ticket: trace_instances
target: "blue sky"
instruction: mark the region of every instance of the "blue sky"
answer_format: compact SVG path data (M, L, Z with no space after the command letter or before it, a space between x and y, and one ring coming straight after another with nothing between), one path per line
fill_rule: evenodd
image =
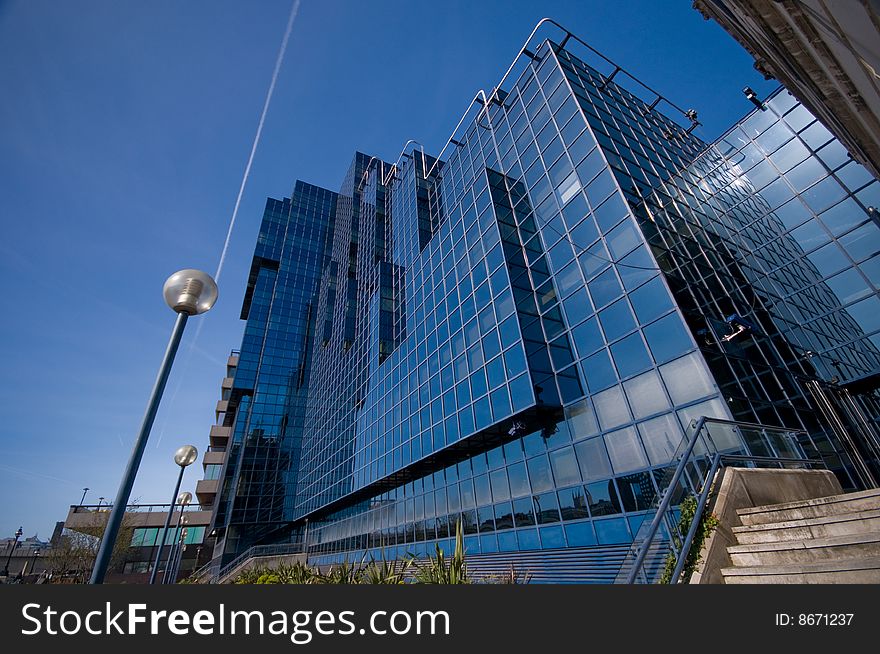
M6 305L0 325L0 538L23 526L26 535L47 537L88 485L87 502L115 496L174 317L162 300L161 285L173 271L190 266L215 271L291 4L288 0L235 1L215 0L94 0L74 3L43 0L0 0L0 295ZM185 442L205 450L228 351L239 344L243 325L238 314L265 198L288 195L296 178L336 190L356 148L394 162L402 145L412 137L438 153L476 90L495 86L539 18L551 16L681 106L699 110L702 138L712 140L751 108L740 91L748 84L762 95L775 86L753 71L751 58L715 24L704 21L687 0L478 1L450 2L302 0L239 214L214 311L190 321L132 496L144 502L168 502L176 471L171 454ZM188 470L183 487L193 491L201 465Z

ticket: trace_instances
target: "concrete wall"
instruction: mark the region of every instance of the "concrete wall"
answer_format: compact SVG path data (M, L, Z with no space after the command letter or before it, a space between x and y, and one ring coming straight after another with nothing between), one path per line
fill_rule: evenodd
M839 482L832 472L825 470L756 469L727 467L722 468L716 481L717 492L713 493L714 499L710 502L709 509L719 520L719 524L703 545L700 562L690 580L691 584L722 584L721 569L732 565L726 548L737 543L731 528L742 525L736 513L737 509L825 497L844 493Z

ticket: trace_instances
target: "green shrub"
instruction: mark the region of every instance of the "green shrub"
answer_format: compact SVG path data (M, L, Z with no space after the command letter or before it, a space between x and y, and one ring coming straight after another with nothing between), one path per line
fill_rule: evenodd
M689 580L700 560L700 552L705 541L717 526L719 522L715 515L704 511L702 515L700 524L696 532L685 562L680 580L685 583ZM689 495L682 502L680 506L680 518L678 524L678 533L684 536L689 530L697 509L697 498L693 495ZM671 583L672 575L676 566L677 560L672 551L666 557L664 571L659 583L664 584ZM676 544L679 548L682 544L677 536L673 535Z
M467 569L465 558L461 525L460 520L456 525L455 549L451 559L447 562L443 551L438 544L436 548L436 553L434 557L429 557L427 562L415 562L416 571L414 577L415 583L428 584L467 584L471 583Z

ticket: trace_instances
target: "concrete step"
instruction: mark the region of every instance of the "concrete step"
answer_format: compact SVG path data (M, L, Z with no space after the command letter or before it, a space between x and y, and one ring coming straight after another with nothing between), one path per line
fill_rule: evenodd
M812 563L798 563L785 565L723 568L722 572L724 584L880 584L880 557L875 556L864 558L821 561Z
M763 524L826 516L852 512L880 509L880 489L870 489L870 490L807 500L739 509L737 514L742 524L747 525Z
M734 527L732 531L739 544L764 543L805 540L874 532L880 531L880 508L841 515L824 516L753 525Z
M801 563L810 563L822 561L861 558L880 557L880 531L865 533L853 534L824 538L815 538L804 541L789 541L756 543L728 546L728 552L732 563L739 567L774 566Z

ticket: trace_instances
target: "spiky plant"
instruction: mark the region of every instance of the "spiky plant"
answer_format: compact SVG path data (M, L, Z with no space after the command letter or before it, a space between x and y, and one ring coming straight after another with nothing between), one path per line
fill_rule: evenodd
M471 583L467 569L464 550L461 522L457 521L456 525L455 548L452 557L447 560L441 547L436 544L436 554L423 563L416 563L416 571L414 577L415 583L430 584L467 584Z
M522 572L518 571L512 563L509 569L506 573L491 578L489 583L505 584L509 585L528 584L531 580L531 575L528 571Z
M362 574L362 568L346 561L332 567L326 573L316 577L316 583L335 584L359 584Z
M317 578L319 574L317 570L300 561L296 561L291 564L281 563L274 571L279 580L278 583L285 584L312 584L317 583Z
M383 558L379 561L373 560L361 566L361 572L360 583L365 584L385 584L396 585L405 584L409 570L412 564L412 558L397 562L388 562Z

